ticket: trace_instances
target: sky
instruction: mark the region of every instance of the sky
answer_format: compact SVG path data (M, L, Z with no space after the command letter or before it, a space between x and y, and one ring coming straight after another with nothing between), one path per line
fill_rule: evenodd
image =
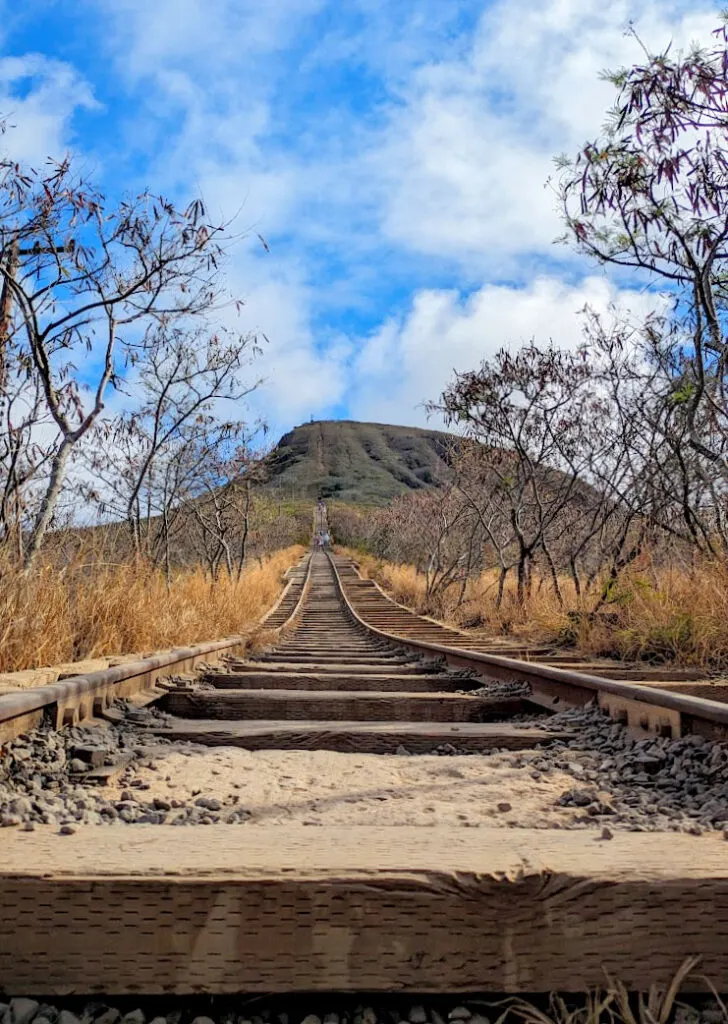
M617 278L553 242L562 231L549 179L556 154L572 153L598 132L615 91L598 73L640 60L639 44L624 31L631 21L650 49L710 42L720 5L709 0L394 0L97 0L0 0L0 111L13 126L1 142L6 153L35 165L68 151L109 196L147 187L181 202L202 195L212 217L233 218L240 237L226 271L230 289L245 302L240 325L267 337L253 374L266 378L249 411L268 420L273 437L310 418L346 418L426 426L424 402L437 398L454 372L473 368L504 346L515 347L531 339L571 347L579 341L578 311L587 303L603 312L613 303L636 312L648 311L655 298L641 281Z

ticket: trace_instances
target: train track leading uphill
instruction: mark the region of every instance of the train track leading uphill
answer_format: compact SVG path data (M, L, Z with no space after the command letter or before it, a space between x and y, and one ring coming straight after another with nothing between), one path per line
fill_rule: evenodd
M475 696L458 691L482 686L482 679L448 671L444 665L373 636L351 618L340 592L332 563L325 552L312 554L306 596L290 632L274 648L245 661L230 661L225 672L209 672L203 677L211 689L195 689L184 685L169 694L160 704L174 719L159 732L171 739L259 748L315 749L384 753L403 747L410 752L424 752L456 745L472 750L527 748L554 736L546 730L520 727L497 721L526 711L520 696Z
M728 991L728 756L724 744L728 714L719 685L681 673L612 665L447 629L392 602L347 559L317 549L292 570L283 596L263 621L257 648L233 638L0 697L0 726L11 739L0 762L0 825L5 825L0 863L0 919L7 923L0 946L0 985L12 995L342 992L532 992L602 985L606 971L634 990L669 981L687 957L702 956L701 969L719 990ZM325 508L317 506L315 529L325 530Z

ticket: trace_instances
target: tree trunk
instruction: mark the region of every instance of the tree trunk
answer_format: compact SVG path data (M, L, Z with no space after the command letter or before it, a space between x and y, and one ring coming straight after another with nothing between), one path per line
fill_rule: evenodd
M503 566L502 566L500 570L497 595L495 605L496 609L500 610L504 594L504 589L509 569Z
M527 553L522 549L519 553L519 557L517 571L517 599L519 607L523 607L525 600L525 591L527 579L526 566Z
M251 495L250 484L246 481L246 499L243 520L243 531L240 546L240 552L237 573L237 580L239 581L242 574L247 551L247 544L249 533Z
M166 587L168 592L171 590L171 566L170 541L168 509L165 503L163 518L164 530L164 563Z
M570 569L577 597L581 597L581 582L576 562L572 557L570 560Z
M37 516L26 551L24 561L24 566L26 570L30 568L36 557L53 516L65 477L66 466L74 443L65 437L52 463L50 479Z
M541 544L546 558L552 583L552 587L560 607L563 607L564 603L563 597L560 586L556 567L550 552L545 544Z

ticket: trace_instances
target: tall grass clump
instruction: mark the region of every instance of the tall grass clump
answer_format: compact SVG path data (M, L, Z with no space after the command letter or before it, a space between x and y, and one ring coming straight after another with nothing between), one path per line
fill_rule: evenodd
M145 561L106 562L89 546L82 546L61 565L46 563L28 573L8 561L0 567L0 671L9 672L97 657L135 653L226 637L250 628L275 601L284 587L283 572L300 558L304 548L295 545L250 563L239 581L223 573L215 582L199 568L178 569L168 585L163 572Z

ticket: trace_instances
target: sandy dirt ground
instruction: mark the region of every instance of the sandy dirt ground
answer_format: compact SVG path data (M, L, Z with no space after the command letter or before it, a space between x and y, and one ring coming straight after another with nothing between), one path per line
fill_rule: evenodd
M126 789L137 799L194 802L196 798L219 800L224 808L243 807L250 813L250 824L298 822L335 825L411 825L567 827L580 812L576 808L554 806L560 794L574 786L574 777L556 770L534 777L529 752L522 752L515 767L513 754L482 756L412 756L349 754L324 751L248 751L236 748L162 748L148 760L138 762L104 791L108 799L119 799Z

